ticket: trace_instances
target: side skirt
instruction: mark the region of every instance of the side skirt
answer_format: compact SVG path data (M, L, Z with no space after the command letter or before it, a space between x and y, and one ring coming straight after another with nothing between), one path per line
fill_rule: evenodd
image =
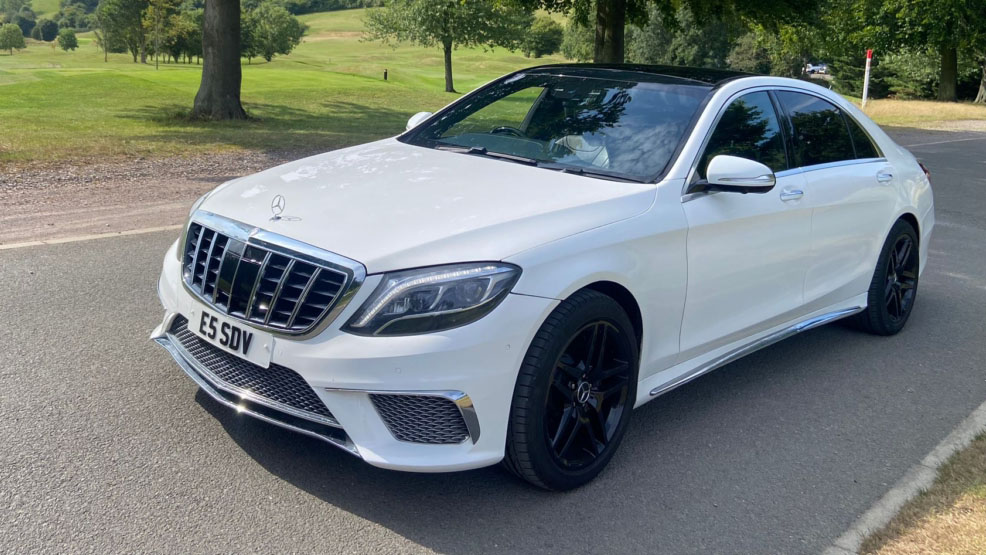
M852 315L864 310L866 306L853 306L819 314L785 327L732 349L690 369L651 389L646 397L642 399L638 396L637 407L654 398L668 392L712 371L761 349L800 333ZM661 376L659 372L654 377Z

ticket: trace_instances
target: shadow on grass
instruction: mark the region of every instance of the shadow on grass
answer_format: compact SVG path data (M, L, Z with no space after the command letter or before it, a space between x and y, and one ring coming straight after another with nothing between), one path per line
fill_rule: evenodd
M381 106L369 106L353 102L334 102L324 102L317 110L306 110L282 104L264 103L252 103L245 106L251 119L238 121L210 121L189 117L190 107L178 104L142 107L122 114L117 117L146 122L149 133L135 137L139 141L207 147L225 145L270 152L290 150L319 151L347 146L395 135L402 131L410 113Z

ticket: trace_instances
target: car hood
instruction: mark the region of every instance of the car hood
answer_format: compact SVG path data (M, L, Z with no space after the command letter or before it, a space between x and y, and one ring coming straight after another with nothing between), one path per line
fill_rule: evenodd
M544 243L639 214L649 208L655 196L655 185L601 180L477 156L406 145L394 139L390 139L313 156L226 183L208 196L199 208L292 238L364 263L369 273L455 262L497 260ZM272 219L272 200L277 194L285 197L281 219Z

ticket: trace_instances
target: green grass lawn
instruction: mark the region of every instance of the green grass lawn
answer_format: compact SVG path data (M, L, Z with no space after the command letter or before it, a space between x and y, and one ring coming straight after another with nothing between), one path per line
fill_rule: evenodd
M440 49L403 46L397 48L361 40L363 9L306 15L301 18L311 28L295 52L266 64L262 59L243 64L242 101L254 121L223 123L191 122L182 117L190 108L200 80L201 66L180 64L136 65L128 54L112 54L105 64L89 33L79 35L80 49L67 53L35 41L11 56L0 53L0 163L180 155L232 149L333 149L400 133L408 117L419 110L435 110L458 97L445 92ZM452 60L456 89L465 92L504 73L530 65L562 61L558 56L533 60L505 50L457 49ZM384 68L389 72L388 82L382 79Z
M60 0L33 0L31 4L32 9L38 18L46 17L52 20L59 10L60 6Z

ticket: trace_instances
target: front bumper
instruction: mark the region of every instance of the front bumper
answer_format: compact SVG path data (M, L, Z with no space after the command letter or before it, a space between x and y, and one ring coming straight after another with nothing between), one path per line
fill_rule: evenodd
M243 414L304 434L322 439L378 467L400 470L434 472L470 469L494 464L503 458L508 417L517 372L532 337L557 300L511 294L490 314L473 324L439 333L404 337L360 337L338 330L374 288L380 276L370 276L343 312L318 335L303 340L274 336L271 361L300 375L331 413L333 421L300 418L224 386L169 333L174 318L180 314L190 319L190 313L204 307L181 286L179 265L172 247L166 256L158 288L166 313L162 323L151 336L170 353L179 365L209 396ZM469 437L458 444L429 444L403 440L388 426L370 397L381 394L437 396L455 403L469 429Z

